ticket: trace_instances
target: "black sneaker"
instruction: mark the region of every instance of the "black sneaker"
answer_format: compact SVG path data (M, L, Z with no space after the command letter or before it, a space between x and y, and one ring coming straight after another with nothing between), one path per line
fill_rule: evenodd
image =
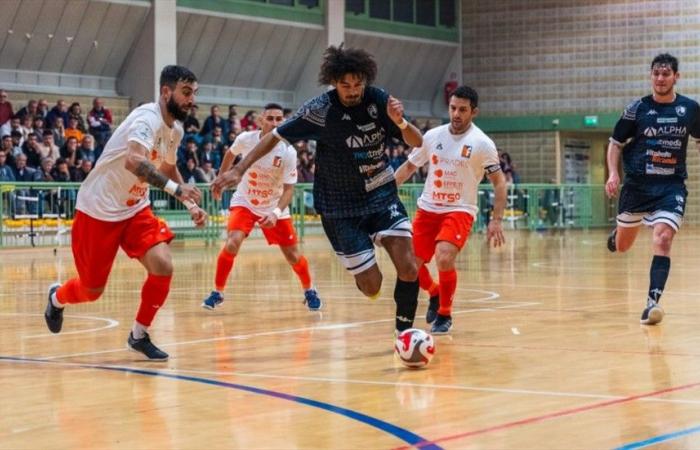
M435 321L439 307L439 295L430 297L429 301L429 305L426 312L426 323L431 324Z
M654 325L662 321L665 313L658 303L652 300L648 300L647 306L644 310L642 314L640 319L640 323L646 325Z
M615 227L609 235L607 239L607 247L610 252L616 252L616 238L617 230Z
M162 361L166 361L169 357L169 355L158 348L151 342L150 337L146 332L144 337L136 340L130 332L128 339L128 343L127 347L129 350L141 353L146 356L149 360Z
M54 283L49 287L48 294L48 302L45 311L45 319L47 326L52 333L58 333L62 330L63 317L63 313L64 309L55 307L52 302L52 296L57 289L61 286L59 283Z
M445 316L438 314L433 324L431 329L431 333L437 335L441 335L448 334L452 326L452 320L451 316Z

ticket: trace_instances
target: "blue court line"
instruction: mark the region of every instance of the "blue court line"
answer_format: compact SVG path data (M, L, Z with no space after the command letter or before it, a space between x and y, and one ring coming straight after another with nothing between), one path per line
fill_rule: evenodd
M700 432L700 425L695 427L689 428L684 430L680 430L675 432L657 436L649 439L628 444L618 447L613 450L630 450L642 448L663 442L672 440L677 438L696 433Z
M438 450L444 450L438 445L434 444L429 440L397 426L362 413L341 407L307 398L235 383L231 383L205 378L174 374L170 374L157 371L120 367L115 367L85 364L71 364L71 366L84 368L136 374L141 375L174 379L234 389L290 401L325 410L366 424L394 436L410 445L422 443L428 445L421 445L421 449ZM0 360L61 365L63 363L38 359L4 356L0 356Z

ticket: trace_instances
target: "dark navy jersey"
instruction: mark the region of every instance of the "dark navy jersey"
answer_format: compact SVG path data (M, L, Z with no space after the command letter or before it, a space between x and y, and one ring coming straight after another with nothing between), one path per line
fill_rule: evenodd
M367 86L360 105L349 107L342 105L335 89L307 101L294 116L275 129L275 135L291 143L301 140L316 140L314 195L314 209L328 217L353 217L371 214L386 208L398 199L393 170L384 149L392 138L401 139L401 131L386 114L388 94L379 88Z
M677 95L672 103L656 103L650 94L628 105L615 126L611 141L621 145L630 140L624 147L622 153L625 176L637 180L667 179L669 177L681 180L687 178L686 161L686 151L689 136L700 138L700 108L697 102L685 96Z

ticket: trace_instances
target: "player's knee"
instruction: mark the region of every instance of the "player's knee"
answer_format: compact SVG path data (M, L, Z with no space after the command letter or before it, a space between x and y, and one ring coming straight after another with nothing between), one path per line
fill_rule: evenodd
M411 282L417 280L418 276L418 267L415 260L409 260L404 262L401 267L397 268L397 275L400 280Z
M174 269L172 261L170 258L161 258L155 262L153 266L149 269L149 273L160 276L172 276Z
M658 232L654 233L653 241L655 246L659 247L665 250L670 250L674 234L673 230L669 228L666 228Z
M237 239L233 238L228 238L225 244L225 248L227 252L233 255L237 255L240 249L241 243L241 241Z
M359 290L366 296L372 298L376 297L380 293L382 281L382 275L379 273L378 277L366 278L356 278L356 284Z
M454 269L454 259L452 255L445 252L437 252L435 256L435 260L437 267L439 271L446 271Z

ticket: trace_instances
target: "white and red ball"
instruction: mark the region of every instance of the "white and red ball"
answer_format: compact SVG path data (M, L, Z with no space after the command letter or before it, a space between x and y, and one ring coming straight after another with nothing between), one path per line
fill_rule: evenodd
M418 368L425 367L430 361L434 355L435 351L435 344L432 335L421 329L411 328L400 333L396 339L395 344L395 352L403 364L410 368Z

